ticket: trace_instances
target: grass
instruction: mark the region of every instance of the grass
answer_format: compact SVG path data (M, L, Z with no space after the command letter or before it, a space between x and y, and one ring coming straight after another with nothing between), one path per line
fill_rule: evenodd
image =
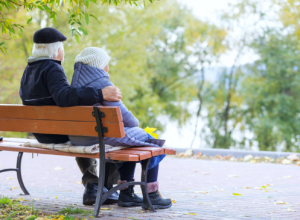
M64 208L57 213L57 214L72 215L72 214L75 215L73 214L78 215L78 214L85 215L89 215L93 214L93 211L87 210L83 210L80 208L73 208L72 206L68 206L70 207Z
M34 209L32 203L32 206L25 206L19 203L19 200L11 199L7 197L4 197L0 198L0 219L7 220L19 219L30 220L34 220L38 218L40 218L44 220L48 219L57 220L75 220L86 219L75 216L70 216L73 215L79 215L83 216L92 214L92 211L83 210L79 208L74 208L70 206L71 207L64 208L57 213L55 214L51 214L45 213L39 210Z

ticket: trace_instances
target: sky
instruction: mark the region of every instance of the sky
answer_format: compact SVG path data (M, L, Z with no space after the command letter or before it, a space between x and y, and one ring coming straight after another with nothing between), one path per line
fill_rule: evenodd
M184 5L185 5L191 9L196 16L203 20L210 20L214 22L218 22L218 11L219 11L227 7L228 3L232 3L236 1L234 0L208 0L210 1L204 0L179 0L177 1Z
M192 10L193 14L202 20L207 21L209 21L215 23L216 25L220 25L221 23L219 16L220 15L222 10L226 9L228 6L228 4L233 4L239 1L240 0L208 0L210 1L204 0L178 0L179 3L186 6ZM225 66L230 67L233 65L237 52L238 51L228 51L220 57L220 62L216 65L224 67ZM250 63L258 59L257 55L253 52L251 51L247 51L247 53L242 56L239 61L239 63L243 65L243 64Z

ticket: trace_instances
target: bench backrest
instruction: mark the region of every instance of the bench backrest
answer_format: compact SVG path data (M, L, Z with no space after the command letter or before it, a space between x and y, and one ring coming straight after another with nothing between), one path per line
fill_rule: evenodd
M66 107L50 106L35 106L13 105L6 105L0 104L0 131L28 132L31 133L56 134L67 135L90 136L99 136L95 128L97 126L95 117L93 115L93 106L87 106ZM105 114L102 120L103 127L107 127L107 132L104 133L104 137L111 137L120 138L125 137L123 121L119 107L106 107L102 106L98 109Z

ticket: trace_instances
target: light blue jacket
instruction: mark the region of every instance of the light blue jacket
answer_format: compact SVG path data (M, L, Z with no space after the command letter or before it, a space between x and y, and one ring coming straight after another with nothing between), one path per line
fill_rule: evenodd
M143 129L139 128L139 122L137 118L131 113L121 101L117 102L103 101L101 104L104 106L116 106L120 107L123 119L125 134L125 138L112 138L104 137L104 143L113 146L150 146L161 147L162 143L158 145L154 144L156 140L149 139L148 135ZM109 74L103 70L96 68L78 62L75 63L74 72L71 85L73 87L82 87L86 86L93 87L97 87L98 89L102 89L108 86L113 86L113 83L109 79ZM87 146L99 143L98 142L98 138L93 137L73 136L69 136L71 143L76 146ZM163 157L152 165L150 163L150 167L158 164Z

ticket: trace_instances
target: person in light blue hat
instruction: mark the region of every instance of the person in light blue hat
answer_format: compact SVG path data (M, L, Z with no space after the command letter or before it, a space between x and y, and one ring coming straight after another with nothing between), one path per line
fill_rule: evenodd
M110 57L103 49L95 47L88 47L83 50L75 59L74 74L72 80L71 86L76 87L82 87L87 86L94 87L101 89L109 86L113 86L108 74ZM123 119L125 134L125 138L104 138L104 143L113 146L145 146L162 147L165 141L155 139L141 128L139 128L139 121L126 107L121 101L115 102L103 101L100 103L104 106L116 106L120 107ZM171 199L163 199L158 192L158 182L157 180L160 160L161 161L166 155L161 155L153 158L150 162L147 179L147 189L152 203L155 208L168 208L172 206L172 203ZM147 205L143 203L143 199L134 194L133 185L120 191L118 203L119 206L127 207L132 206L142 206L142 208L147 209ZM136 162L125 162L116 165L120 175L120 183L133 181ZM71 143L76 146L88 146L98 143L98 138L93 137L69 136Z

